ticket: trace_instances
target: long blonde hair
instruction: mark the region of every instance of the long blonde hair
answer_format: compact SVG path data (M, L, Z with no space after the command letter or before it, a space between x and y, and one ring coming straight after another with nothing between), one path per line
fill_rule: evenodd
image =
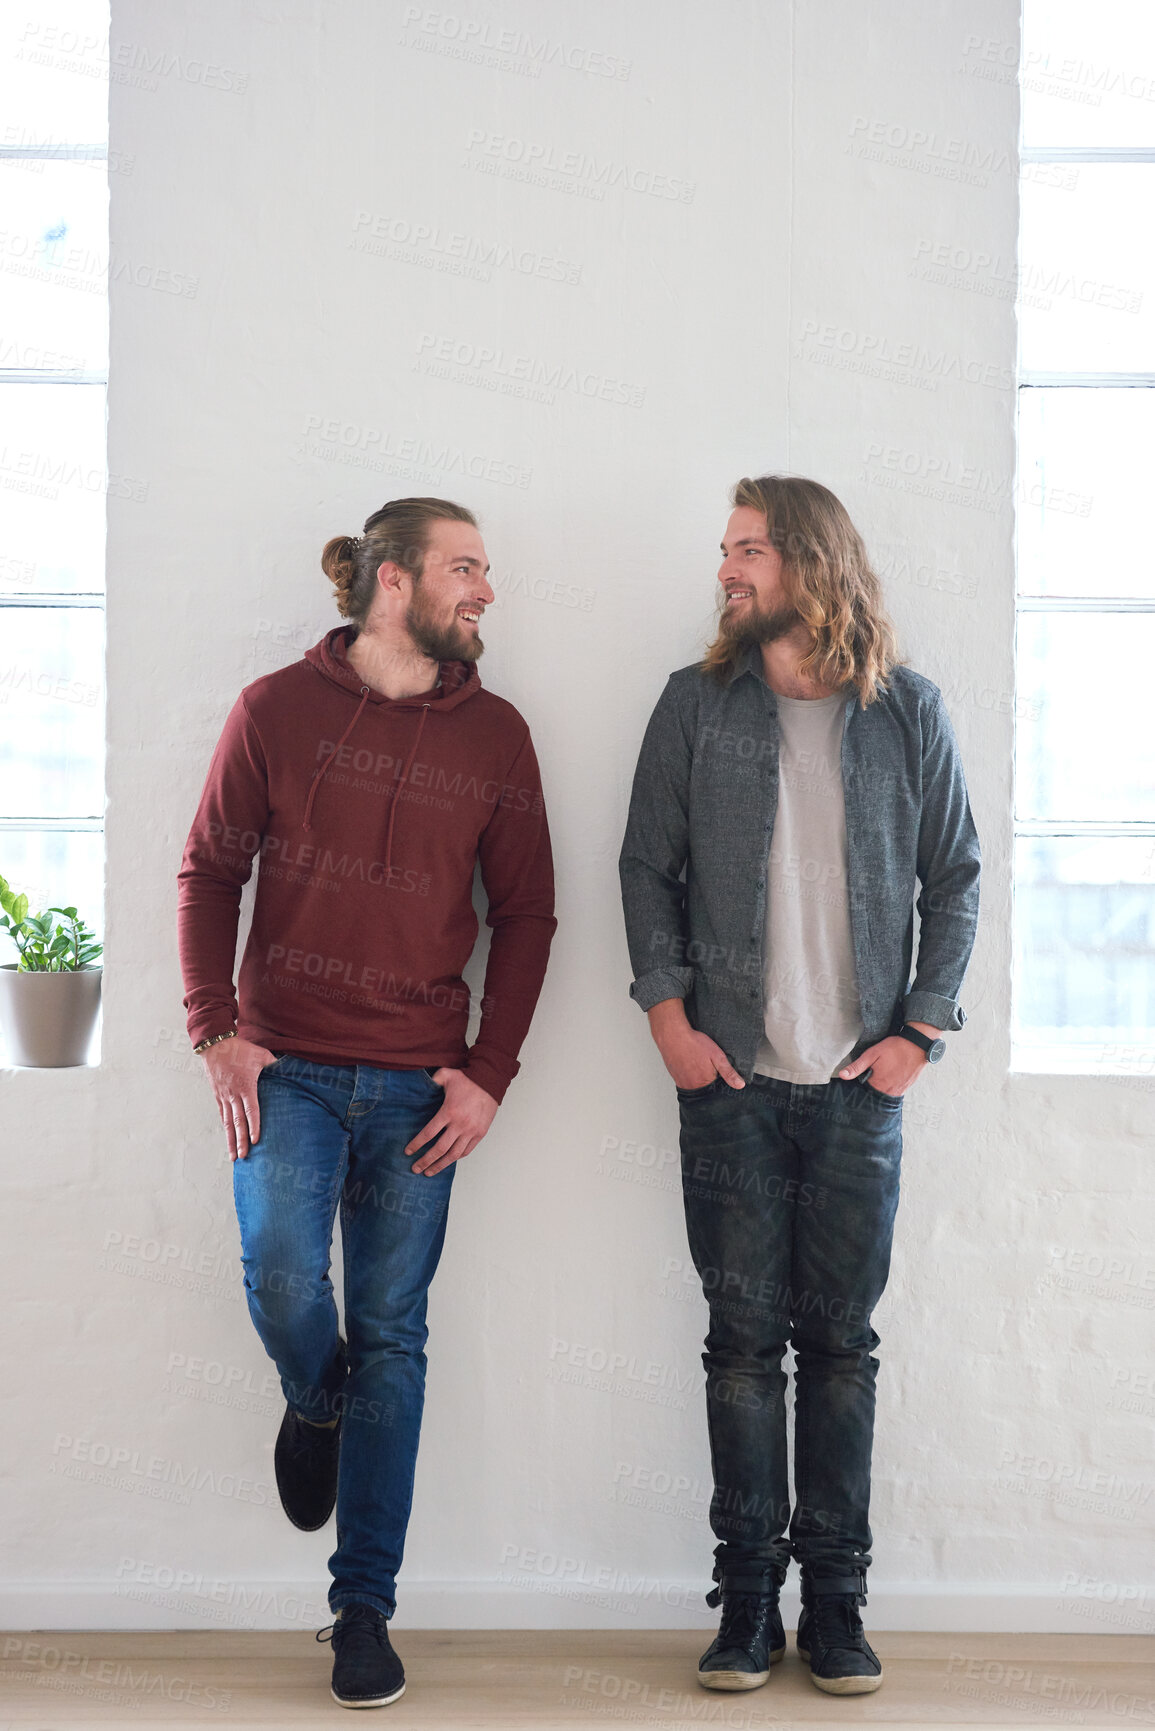
M798 672L834 689L854 685L864 706L874 700L886 686L888 673L899 660L895 632L883 608L881 586L860 536L841 501L822 484L802 477L777 475L737 481L730 496L733 507L747 507L766 517L768 538L782 558L782 580L786 596L814 641ZM707 651L701 666L724 682L733 676L747 649L742 641L719 631Z

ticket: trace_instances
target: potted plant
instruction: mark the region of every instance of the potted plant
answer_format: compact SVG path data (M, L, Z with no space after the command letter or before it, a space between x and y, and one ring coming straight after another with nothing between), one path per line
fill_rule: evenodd
M11 1065L30 1067L70 1067L84 1064L99 1007L102 969L92 965L103 950L74 907L52 907L37 915L28 914L28 896L14 894L6 880L0 876L0 929L8 931L20 955L17 962L0 965L0 1029Z

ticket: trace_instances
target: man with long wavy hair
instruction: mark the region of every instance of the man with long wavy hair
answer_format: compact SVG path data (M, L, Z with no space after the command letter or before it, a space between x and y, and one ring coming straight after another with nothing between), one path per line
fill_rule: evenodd
M818 1688L841 1695L878 1689L883 1673L860 1620L872 1540L868 1517L878 1339L870 1318L886 1283L899 1189L903 1096L966 1018L958 999L977 927L979 848L954 735L937 686L900 663L864 545L841 502L807 478L774 476L738 482L722 546L720 623L703 662L672 674L644 735L620 866L633 986L679 1097L684 1202L690 1250L711 1311L703 1358L714 1487L715 1585L706 1602L723 1607L719 1634L698 1666L702 1686L727 1690L759 1687L786 1650L778 1596L792 1557L801 1567L802 1612L796 1642ZM795 1351L794 1502L788 1485L785 1347ZM921 920L913 979L915 897Z

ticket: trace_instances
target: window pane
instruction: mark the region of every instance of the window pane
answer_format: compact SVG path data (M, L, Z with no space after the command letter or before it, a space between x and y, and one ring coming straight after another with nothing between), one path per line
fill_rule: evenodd
M43 148L45 144L100 144L108 138L108 53L109 11L107 0L23 0L4 9L4 22L0 30L0 142L6 146Z
M1026 613L1019 614L1018 690L1016 736L1017 813L1021 820L1155 821L1155 734L1150 715L1150 669L1155 663L1155 614Z
M96 832L11 830L0 829L0 871L16 893L27 893L33 914L52 906L75 906L84 922L102 939L103 931L103 836ZM8 934L0 930L0 964L16 960L17 951Z
M0 159L0 208L4 212L0 243L0 366L105 371L107 364L108 193L106 177L83 162L52 161L39 164L37 173L25 162Z
M0 651L0 816L100 816L103 811L103 611L97 608L16 608L0 609L3 645Z
M1147 0L1056 0L1025 0L1023 17L1022 82L1023 141L1027 145L1074 146L1155 146L1155 10Z
M0 384L0 495L4 525L0 533L0 593L27 590L103 590L106 501L105 458L105 392L103 386L63 384Z
M1044 596L1081 595L1155 598L1155 555L1146 521L1152 454L1155 449L1155 389L1075 389L1023 387L1019 392L1020 481L1017 525L1019 584L1021 594Z
M1079 1059L1079 1067L1123 1071L1144 1066L1155 1074L1155 838L1020 838L1016 845L1015 968L1016 1043L1042 1048L1047 1068L1060 1068L1063 1048Z
M1155 163L1076 164L1077 180L1072 189L1024 176L1021 186L1021 234L1019 308L1021 366L1028 371L1155 371Z

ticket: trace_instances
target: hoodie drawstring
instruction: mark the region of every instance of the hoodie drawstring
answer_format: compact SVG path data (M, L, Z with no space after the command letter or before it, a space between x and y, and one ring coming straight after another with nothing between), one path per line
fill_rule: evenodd
M418 749L430 705L426 702L422 707L422 711L414 743L392 798L386 838L385 857L386 876L391 868L391 851L394 822L401 792L404 786Z
M311 829L310 818L316 792L321 779L354 728L370 695L370 688L364 684L361 688L361 701L353 718L343 734L314 776L309 790L302 828L307 831Z

